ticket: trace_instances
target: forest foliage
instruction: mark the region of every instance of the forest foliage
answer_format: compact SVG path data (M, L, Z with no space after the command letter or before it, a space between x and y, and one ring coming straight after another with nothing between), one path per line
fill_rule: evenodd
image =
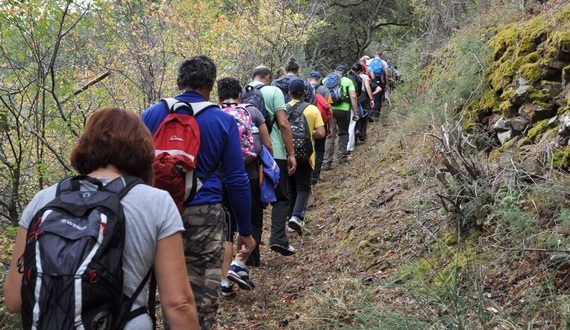
M174 81L176 66L185 57L200 53L210 55L219 66L219 76L232 75L246 81L252 68L261 64L268 65L277 75L288 58L295 57L305 73L315 68L326 72L340 63L350 64L366 53L370 54L378 48L394 49L406 39L452 28L433 21L432 0L328 1L279 0L233 1L222 0L190 1L172 0L154 1L62 0L22 1L8 0L0 3L0 163L0 219L6 224L15 224L22 209L35 192L72 173L67 156L87 117L99 107L113 105L139 112L162 97L176 93ZM472 1L454 0L450 10L459 10Z

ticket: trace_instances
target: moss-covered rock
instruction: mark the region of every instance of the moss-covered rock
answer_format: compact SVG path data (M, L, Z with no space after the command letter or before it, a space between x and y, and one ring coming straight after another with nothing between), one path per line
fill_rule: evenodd
M507 100L502 102L499 105L499 110L502 114L507 115L509 115L511 111L513 106L511 102L512 101Z
M570 4L566 4L556 10L543 13L531 19L499 27L494 35L487 43L491 52L486 74L488 88L463 108L463 127L468 132L475 127L482 127L497 134L502 143L501 147L491 152L492 156L498 157L508 149L539 142L543 137L551 142L561 140L555 133L555 128L548 126L550 119L558 114L566 112L565 108L570 105L570 93L564 88L570 81L570 27ZM506 127L499 129L494 125L499 117L514 123L511 128ZM561 164L565 159L558 150L556 164ZM569 99L565 100L567 92Z
M540 102L549 103L552 99L552 97L547 93L543 90L542 89L540 90L535 90L529 93L529 99L534 102Z
M545 119L536 123L533 128L530 129L527 134L527 137L530 141L535 143L539 141L543 134L543 133L547 131L548 127L549 119Z
M552 153L551 159L551 163L554 168L569 169L570 167L570 146L566 146L566 147L562 149L556 150Z
M500 101L495 92L491 91L487 91L489 92L484 93L480 100L474 104L474 110L479 114L487 114L493 112L494 109L498 109L498 108Z
M526 56L526 63L535 63L542 59L542 56L537 52L533 52Z
M543 70L541 64L539 63L528 63L521 66L518 71L524 79L533 82L540 79L542 75Z

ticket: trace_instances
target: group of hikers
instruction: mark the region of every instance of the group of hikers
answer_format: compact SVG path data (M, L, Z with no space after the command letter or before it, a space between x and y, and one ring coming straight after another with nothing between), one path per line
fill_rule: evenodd
M179 65L176 82L181 95L164 99L145 110L140 118L134 112L112 107L99 109L91 115L70 156L72 166L79 174L38 192L22 213L10 268L4 287L6 308L21 313L24 329L151 329L155 327L155 291L158 286L164 326L171 329L215 328L219 296L228 297L236 293L236 286L247 291L255 288L247 266L260 266L264 208L271 204L269 248L286 257L298 252L289 242L288 232L305 235L305 215L312 186L320 182L320 172L332 169L336 139L338 165L345 164L357 144L366 140L368 123L379 116L385 99L389 103L389 83L398 72L378 52L374 58L364 57L349 67L339 64L333 72L325 76L315 70L305 79L301 78L299 66L292 58L285 67L285 74L276 80L267 66L253 68L250 81L245 87L234 77L217 78L217 66L208 56L200 55L186 59ZM218 104L208 102L216 85Z

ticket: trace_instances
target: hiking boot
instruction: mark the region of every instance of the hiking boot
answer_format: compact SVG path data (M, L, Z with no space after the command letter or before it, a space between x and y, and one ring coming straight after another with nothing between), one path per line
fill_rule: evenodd
M220 285L220 289L223 297L227 298L231 297L235 295L235 293L233 290L234 283L231 281L227 281L230 284L224 283L226 281L221 281L223 282Z
M301 236L303 235L303 231L304 225L303 220L296 216L292 216L290 220L288 222L288 227L294 230L295 231Z
M322 172L323 171L327 171L331 170L331 166L332 165L328 164L323 163L321 167Z
M241 289L246 290L252 290L253 288L250 283L249 272L245 266L243 267L236 264L233 261L227 275L228 280L235 282Z
M271 244L270 247L270 249L274 251L279 253L284 256L291 256L295 254L296 253L294 248L290 245Z

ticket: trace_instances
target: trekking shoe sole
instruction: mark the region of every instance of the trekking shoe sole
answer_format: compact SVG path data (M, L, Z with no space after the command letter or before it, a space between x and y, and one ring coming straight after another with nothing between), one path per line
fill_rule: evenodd
M289 222L288 220L288 227L292 229L296 232L297 232L299 236L303 236L303 230L302 226L298 223L290 220Z
M252 290L252 288L248 281L244 281L238 274L231 270L229 270L227 276L228 279L233 281L234 282L238 285L240 289L247 290Z
M293 251L292 251L280 245L276 244L272 244L271 246L270 244L270 249L284 256L291 256L295 254L297 252Z

